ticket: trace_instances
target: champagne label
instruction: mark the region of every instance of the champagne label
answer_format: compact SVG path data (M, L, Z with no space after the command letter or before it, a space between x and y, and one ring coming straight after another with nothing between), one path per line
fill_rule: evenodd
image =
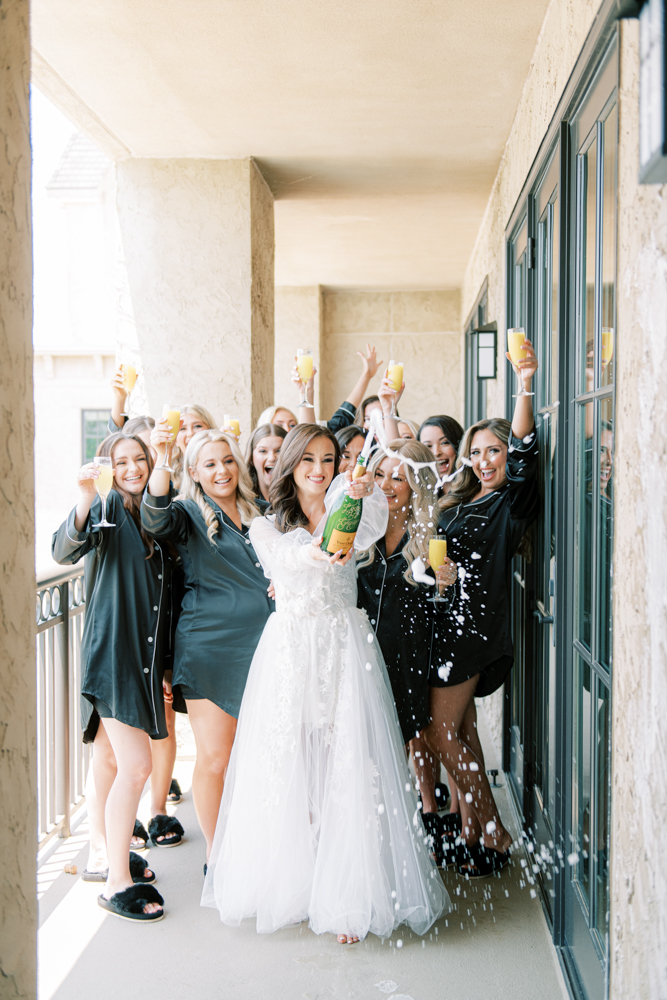
M347 532L334 529L330 536L326 550L331 554L334 554L342 549L345 556L354 543L356 531L351 532Z

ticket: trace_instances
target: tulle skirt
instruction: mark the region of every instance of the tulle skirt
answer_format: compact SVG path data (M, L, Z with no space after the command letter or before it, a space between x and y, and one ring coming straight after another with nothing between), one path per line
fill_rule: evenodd
M421 935L450 907L449 897L431 858L407 767L404 748L383 659L365 614L352 607L313 618L274 613L269 619L253 659L243 699L201 904L218 908L222 922L236 926L245 918L256 917L257 930L264 933L308 919L314 933L388 936L403 921Z

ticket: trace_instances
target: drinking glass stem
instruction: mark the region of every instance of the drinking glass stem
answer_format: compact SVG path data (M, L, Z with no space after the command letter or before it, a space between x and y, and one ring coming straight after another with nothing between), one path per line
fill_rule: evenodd
M310 405L307 396L307 383L304 381L302 381L302 399L300 403L300 407L309 407Z
M103 495L101 495L102 515L101 523L103 524L107 521L106 514L106 497Z

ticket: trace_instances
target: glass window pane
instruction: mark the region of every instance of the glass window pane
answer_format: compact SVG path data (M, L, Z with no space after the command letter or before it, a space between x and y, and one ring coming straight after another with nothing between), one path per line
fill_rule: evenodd
M574 695L575 712L574 725L574 784L575 794L573 824L574 838L572 863L573 876L580 884L585 898L589 907L591 851L590 847L591 789L591 673L589 665L580 657L576 657L574 677L575 688Z
M550 207L550 216L552 240L551 261L552 304L551 313L551 358L550 373L551 393L549 401L551 403L558 401L558 342L559 296L559 198L555 197Z
M578 489L576 534L576 556L578 564L577 579L577 637L587 649L591 649L592 577L592 515L593 441L594 409L595 405L592 401L578 407L578 436L579 440L577 477Z
M108 422L111 415L111 410L83 410L82 415L82 458L84 464L92 461L96 454L97 448L108 434Z
M615 105L604 123L603 177L602 256L602 287L601 310L602 316L601 369L601 386L611 385L615 377L614 366L615 299L616 259L615 245L616 239L616 192L617 110Z
M581 204L582 208L580 220L581 260L581 278L582 282L580 315L581 333L580 343L584 351L582 361L583 381L580 391L591 391L595 386L594 350L595 346L596 259L596 236L597 178L596 174L597 152L597 140L594 140L587 151L580 159Z
M597 533L598 565L598 661L609 669L611 662L612 610L612 592L613 570L612 560L613 542L613 490L614 432L613 405L611 398L600 401L600 416L597 434L599 461L599 485L597 501L598 511Z
M598 679L596 683L597 690L596 709L597 766L596 771L596 828L593 848L596 864L596 910L595 921L599 934L604 942L608 931L609 910L609 822L611 779L611 740L610 693L606 686Z

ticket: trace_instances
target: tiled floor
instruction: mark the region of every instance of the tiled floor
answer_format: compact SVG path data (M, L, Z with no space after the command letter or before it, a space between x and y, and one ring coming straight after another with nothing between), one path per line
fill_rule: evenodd
M444 1000L563 1000L567 996L540 904L521 877L520 856L500 878L471 884L446 871L444 877L456 908L422 940L403 928L384 941L371 937L357 946L340 947L332 937L314 935L305 924L267 936L258 935L251 921L236 929L221 925L214 910L199 907L204 849L189 792L194 747L186 720L180 726L177 774L186 795L175 811L186 829L187 839L177 850L152 849L147 855L155 869L168 912L166 919L153 926L138 926L106 914L95 903L102 886L86 883L62 871L64 863L74 861L80 874L86 864L85 820L45 863L40 872L40 1000L120 1000L149 997L153 1000L343 1000ZM510 819L505 789L498 789L499 805L506 821ZM486 765L496 766L490 753Z

